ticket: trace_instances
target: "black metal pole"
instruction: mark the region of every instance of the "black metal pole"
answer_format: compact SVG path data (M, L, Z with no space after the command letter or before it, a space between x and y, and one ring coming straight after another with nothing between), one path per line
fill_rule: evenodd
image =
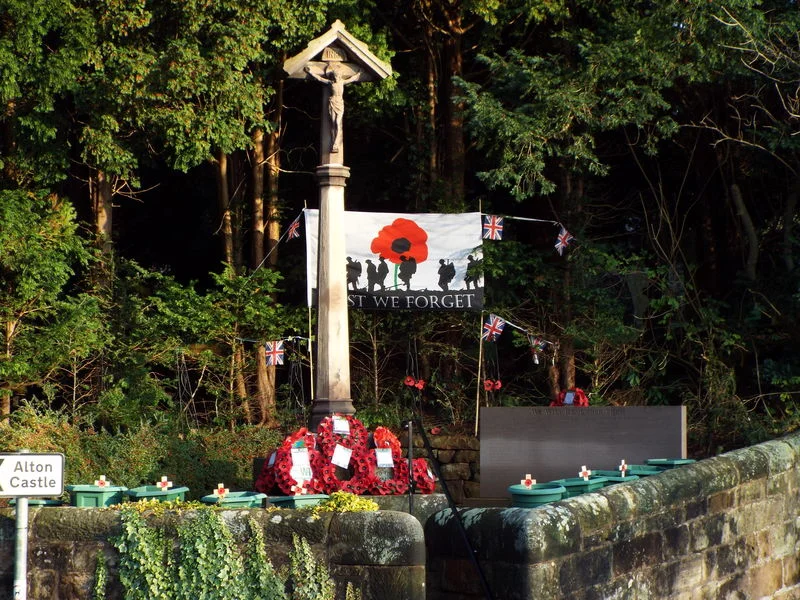
M486 600L494 600L488 581L471 545L462 519L459 511L450 493L446 482L442 477L438 461L434 456L432 447L422 424L418 423L424 446L435 472L436 477L440 482L452 513L455 519L463 541L466 545L469 557L477 571L485 596ZM411 423L409 423L409 431L411 431Z
M413 515L414 511L414 484L413 461L413 421L409 420L407 425L408 431L408 461L409 481L408 492L409 508L408 512Z

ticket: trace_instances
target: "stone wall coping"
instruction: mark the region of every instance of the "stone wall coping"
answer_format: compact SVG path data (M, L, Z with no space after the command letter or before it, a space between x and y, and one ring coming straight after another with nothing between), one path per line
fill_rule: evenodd
M621 524L646 523L665 511L679 507L687 521L699 510L705 511L710 497L746 483L765 479L798 466L800 451L800 433L730 452L633 481L567 499L535 509L490 507L459 509L472 546L481 560L521 564L534 564L592 547L598 539L612 539L620 534ZM429 553L436 556L468 557L467 552L457 530L452 512L449 508L434 515L426 524Z
M396 566L400 565L425 566L425 545L422 525L416 517L405 512L389 510L347 513L320 513L318 517L308 511L285 509L271 511L260 509L219 510L219 512L236 539L243 540L247 535L247 521L251 516L263 527L266 545L292 546L293 534L303 535L312 546L324 547L330 562L338 564ZM29 544L57 542L106 542L121 531L121 518L118 510L68 507L32 508L29 513ZM191 518L195 511L187 510L180 513L170 511L158 516L146 515L148 522L169 532L174 529L180 519ZM0 528L4 541L13 539L15 518L14 509L0 509Z

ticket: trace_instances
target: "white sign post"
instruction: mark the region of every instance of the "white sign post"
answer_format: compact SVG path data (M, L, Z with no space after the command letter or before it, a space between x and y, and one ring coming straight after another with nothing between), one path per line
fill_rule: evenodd
M64 455L59 453L36 454L24 451L17 453L0 453L0 497L17 497L16 510L16 528L14 600L26 600L27 594L28 497L49 497L60 496L64 490Z

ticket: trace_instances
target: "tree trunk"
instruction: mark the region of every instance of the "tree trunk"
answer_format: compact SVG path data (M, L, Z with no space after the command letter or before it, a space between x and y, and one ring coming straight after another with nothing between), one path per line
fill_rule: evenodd
M252 135L253 147L251 151L251 234L250 265L252 270L259 268L264 258L264 233L265 229L264 208L264 166L265 162L264 143L264 133L262 128L256 128Z
M96 244L101 251L101 260L93 270L92 280L101 288L108 289L111 284L111 275L113 242L112 238L113 224L113 212L112 203L113 189L111 180L103 170L96 170L89 178L89 192L93 215Z
M797 191L793 191L788 194L786 205L784 209L782 251L784 263L787 271L790 272L794 270L793 252L792 254L793 240L793 222L797 205L798 195Z
M281 234L279 189L280 163L280 130L281 122L280 103L276 109L275 127L272 132L268 134L266 142L267 186L266 233L266 249L268 257L267 264L272 268L277 267L278 261L277 247ZM282 102L282 84L278 88L276 101Z
M464 118L465 104L455 99L458 94L457 88L453 81L453 77L462 75L463 71L462 39L460 33L453 33L446 41L444 46L446 65L446 71L444 75L444 86L446 102L444 126L445 145L444 166L444 174L447 184L449 209L459 209L463 208L465 188L465 163ZM458 24L453 24L454 29L460 26L460 19Z
M561 390L561 385L560 381L561 377L561 370L558 361L554 360L548 367L548 386L550 394L550 398L553 402L557 401Z
M217 196L220 219L219 231L222 235L224 262L234 268L234 260L233 224L231 212L231 205L229 189L228 156L222 152L218 152L216 156L215 167L215 171L217 191Z
M279 425L277 419L275 385L276 369L274 365L268 365L266 359L265 345L259 344L256 349L257 389L257 400L259 407L259 424L268 427L275 427Z
M574 341L571 335L563 335L559 344L560 362L560 372L562 379L563 389L570 389L574 388L576 384L575 369L575 356ZM562 290L562 295L561 300L563 308L563 322L566 328L571 323L572 319L571 290L571 266L568 262L565 268Z
M264 201L264 177L265 166L270 164L270 157L265 151L265 138L263 130L257 130L253 136L254 146L252 157L252 193L251 200L252 212L251 269L264 268L265 259L267 242L265 233L268 229L265 213L272 214L271 202L265 212ZM276 425L275 365L267 365L265 347L259 343L254 350L256 373L256 382L255 401L258 408L259 424L271 427ZM270 179L269 184L270 190L273 184Z
M744 201L740 188L737 183L733 183L730 187L731 197L734 203L737 215L739 216L746 234L748 242L748 250L745 265L745 276L750 282L755 281L757 264L759 253L758 236Z
M439 165L438 161L437 126L437 83L438 79L437 58L435 54L433 40L433 33L430 27L426 25L426 43L428 50L426 55L427 75L427 93L428 97L427 112L427 132L423 138L425 145L421 147L427 148L427 171L428 179L426 183L428 191L437 180ZM419 123L423 123L422 118Z
M251 271L263 267L265 242L264 195L264 172L265 158L263 129L257 128L252 135L253 147L251 154L251 242L250 255ZM253 351L256 369L256 390L254 396L255 403L258 409L259 421L264 424L267 413L266 406L268 397L274 393L274 384L270 391L268 368L272 368L274 382L274 367L267 367L264 345L257 344ZM253 416L248 414L248 422L252 423Z
M582 176L574 180L567 164L561 166L561 190L562 205L566 208L565 215L568 222L573 222L574 216L582 213L581 206L584 189ZM573 389L576 385L575 352L573 337L569 335L563 335L560 340L559 346L560 370L562 389ZM573 315L571 298L572 286L572 266L570 261L565 259L564 264L564 274L562 284L562 292L558 302L561 309L561 320L564 331L568 329L572 323Z
M14 166L16 159L9 160L9 157L13 157L16 152L16 142L14 133L14 129L12 126L14 115L16 111L16 102L12 100L7 101L0 122L0 156L6 157L2 162L2 176L10 181L18 182L17 171Z
M104 258L110 256L112 248L112 230L113 220L112 197L112 187L111 180L103 170L97 170L94 176L90 178L89 184L95 224L95 233L98 244L102 251Z
M273 129L265 138L263 130L258 130L254 135L254 147L252 159L252 232L251 265L252 269L267 267L272 268L277 266L277 245L280 238L279 189L280 158L279 154L283 85L281 81L277 85L272 115ZM276 388L276 365L267 365L264 345L259 344L255 349L256 379L255 399L259 410L259 424L270 427L277 426ZM267 206L263 206L266 186Z
M4 390L0 389L0 424L8 422L11 412L11 393L6 394Z
M223 238L223 250L225 262L230 267L230 276L235 277L237 270L237 255L235 239L233 210L230 191L230 165L229 156L221 151L216 154L215 168L218 204L220 217L220 228ZM232 391L235 396L235 403L239 405L247 422L251 419L249 408L247 404L247 390L244 375L244 353L241 345L234 340L232 350L231 363Z

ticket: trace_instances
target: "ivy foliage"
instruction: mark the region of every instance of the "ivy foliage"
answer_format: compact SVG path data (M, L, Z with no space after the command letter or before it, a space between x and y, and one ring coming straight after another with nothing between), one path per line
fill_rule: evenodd
M249 538L243 553L237 546L229 529L218 510L208 506L185 513L177 528L177 547L173 549L173 540L167 536L164 529L150 526L142 512L132 505L121 508L122 532L111 541L119 553L119 578L123 587L125 600L334 600L336 587L326 567L315 558L306 539L294 534L289 568L284 581L276 572L266 556L263 531L252 517L248 520ZM352 585L348 585L348 598L359 598L359 593ZM102 584L98 576L97 589ZM98 573L104 573L99 566Z
M316 560L306 539L293 533L293 539L294 549L289 553L290 565L290 573L287 584L291 600L324 600L333 599L335 594L334 581L330 578L327 567L323 563Z

